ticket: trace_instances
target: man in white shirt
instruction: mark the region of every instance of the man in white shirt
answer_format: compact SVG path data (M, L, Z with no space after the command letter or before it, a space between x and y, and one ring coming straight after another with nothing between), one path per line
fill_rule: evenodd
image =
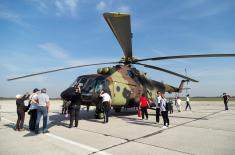
M189 96L189 94L187 94L186 99L186 105L185 112L189 106L189 108L191 112L191 107L189 101L190 101Z
M102 96L102 104L104 109L103 109L106 116L106 119L104 123L108 123L108 113L111 107L111 98L109 94L104 90L101 90L100 95L101 98Z
M36 99L38 100L37 111L37 117L35 130L35 134L38 134L39 132L39 125L41 116L43 115L43 133L48 133L47 125L48 113L50 106L50 102L49 97L46 93L47 90L44 87L41 91L41 93L37 95Z
M176 102L176 107L179 113L180 111L181 113L181 101L180 97L177 97Z
M160 106L161 96L161 92L159 91L157 91L156 96L154 102L155 100L156 110L156 123L159 123L160 111Z

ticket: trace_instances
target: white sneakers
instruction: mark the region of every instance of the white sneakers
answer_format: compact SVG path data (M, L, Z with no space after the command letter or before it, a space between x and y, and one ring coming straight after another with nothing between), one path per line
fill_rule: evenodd
M162 127L163 129L170 128L170 125L166 124L166 127L165 125Z

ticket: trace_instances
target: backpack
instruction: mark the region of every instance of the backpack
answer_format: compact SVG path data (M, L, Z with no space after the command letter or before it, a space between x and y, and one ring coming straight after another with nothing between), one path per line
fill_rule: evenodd
M166 106L165 107L166 111L169 111L171 108L171 103L170 102L166 102Z

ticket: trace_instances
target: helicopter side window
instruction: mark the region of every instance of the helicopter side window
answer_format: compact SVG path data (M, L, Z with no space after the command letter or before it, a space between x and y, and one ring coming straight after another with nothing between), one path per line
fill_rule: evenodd
M134 74L132 70L129 70L127 71L129 76L132 78L134 78Z

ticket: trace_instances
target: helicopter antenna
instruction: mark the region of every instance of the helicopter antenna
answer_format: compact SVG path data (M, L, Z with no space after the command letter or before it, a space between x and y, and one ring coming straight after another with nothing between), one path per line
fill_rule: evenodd
M185 68L185 76L187 76L187 68ZM187 95L188 82L187 80L186 92Z
M187 81L186 88L185 87L186 92L186 96L187 94L189 89L192 89L188 87L189 81ZM187 68L185 68L185 76L188 76Z

